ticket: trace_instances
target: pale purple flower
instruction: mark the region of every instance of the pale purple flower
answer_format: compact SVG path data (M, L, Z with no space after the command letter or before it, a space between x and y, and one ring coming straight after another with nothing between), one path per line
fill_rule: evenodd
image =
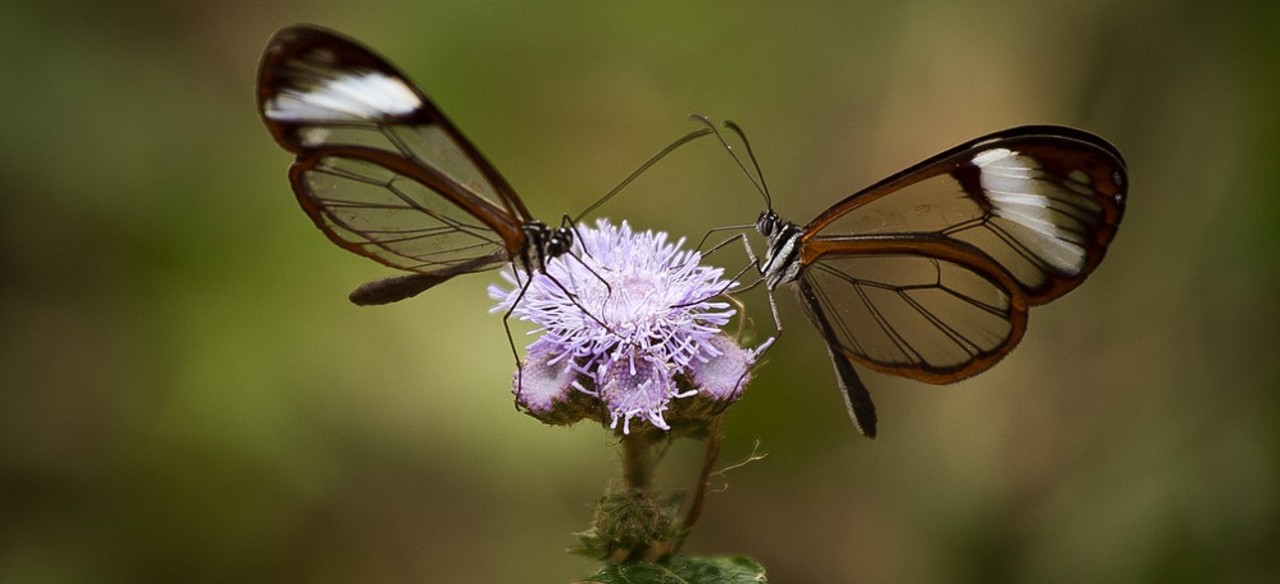
M669 431L672 420L698 419L721 410L740 395L757 351L743 349L721 330L736 312L717 296L735 283L724 278L723 269L700 265L700 253L681 249L684 239L671 244L663 232L634 232L626 222L617 227L602 219L593 227L581 226L573 255L561 256L547 263L547 274L536 274L512 312L516 318L535 324L538 337L528 346L526 358L516 377L516 400L525 411L548 423L565 424L591 417L629 434L635 419ZM488 294L498 302L494 312L506 311L516 302L527 275L509 267L501 273L509 287L491 286Z

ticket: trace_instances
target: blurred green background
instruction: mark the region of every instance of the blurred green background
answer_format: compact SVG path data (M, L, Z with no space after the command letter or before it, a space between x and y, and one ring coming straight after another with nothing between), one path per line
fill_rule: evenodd
M592 562L564 553L617 464L616 449L598 428L550 429L512 411L510 351L483 289L496 275L469 276L400 306L356 308L344 298L355 285L389 271L329 244L296 206L284 175L291 158L273 143L256 115L253 84L259 54L273 30L295 22L323 23L361 39L408 71L503 171L539 217L550 220L585 207L659 147L691 128L689 111L736 119L750 132L781 213L800 222L859 187L980 133L1026 123L1059 123L1088 128L1117 143L1130 163L1130 205L1110 255L1085 287L1034 313L1026 340L999 368L955 386L935 387L864 373L881 409L881 438L861 440L847 420L824 350L789 293L779 296L789 331L730 418L724 465L746 458L757 441L769 457L728 474L729 489L712 495L687 552L749 554L766 564L773 582L1276 582L1280 577L1280 5L1275 2L1046 1L649 4L539 2L18 2L0 5L4 85L0 92L0 582L566 582L591 573ZM752 221L762 203L714 145L705 141L672 157L603 210L609 217L696 238L711 226ZM699 452L684 447L664 464L669 486L690 486Z

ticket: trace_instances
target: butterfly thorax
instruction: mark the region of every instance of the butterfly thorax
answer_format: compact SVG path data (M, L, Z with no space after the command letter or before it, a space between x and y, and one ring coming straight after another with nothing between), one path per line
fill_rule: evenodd
M542 222L534 220L525 223L521 226L525 236L525 241L518 254L512 260L519 268L527 273L545 272L546 262L552 258L565 254L572 248L574 237L572 229L566 225L553 229Z
M782 284L793 281L798 277L801 266L799 259L803 229L791 222L784 220L772 210L767 210L761 214L756 223L757 231L767 238L768 247L764 261L760 268L761 275L765 278L767 288L772 291Z

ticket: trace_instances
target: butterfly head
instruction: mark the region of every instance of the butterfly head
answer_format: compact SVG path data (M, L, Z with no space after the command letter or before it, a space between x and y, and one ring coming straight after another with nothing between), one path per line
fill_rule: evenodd
M575 240L574 236L574 232L571 226L562 226L550 232L545 242L545 255L549 258L554 258L569 252L572 248Z
M783 221L778 214L771 209L761 213L757 220L755 225L758 232L767 238L771 238L783 228Z
M544 272L547 260L557 257L569 252L575 240L572 225L566 225L553 229L540 221L532 220L524 223L521 227L525 237L524 243L519 254L513 257L513 261L524 271L529 273L538 272Z

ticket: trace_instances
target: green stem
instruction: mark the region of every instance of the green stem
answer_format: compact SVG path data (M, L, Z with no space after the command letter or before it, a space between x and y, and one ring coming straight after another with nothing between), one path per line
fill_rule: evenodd
M723 439L723 425L724 417L722 413L712 420L709 430L706 449L702 466L699 476L699 481L696 487L694 498L685 520L684 529L690 531L699 518L707 489L710 484L710 476L719 454Z
M644 432L638 432L633 434L626 435L622 438L623 458L623 473L626 484L629 489L648 490L652 480L654 463L652 455L651 443Z

